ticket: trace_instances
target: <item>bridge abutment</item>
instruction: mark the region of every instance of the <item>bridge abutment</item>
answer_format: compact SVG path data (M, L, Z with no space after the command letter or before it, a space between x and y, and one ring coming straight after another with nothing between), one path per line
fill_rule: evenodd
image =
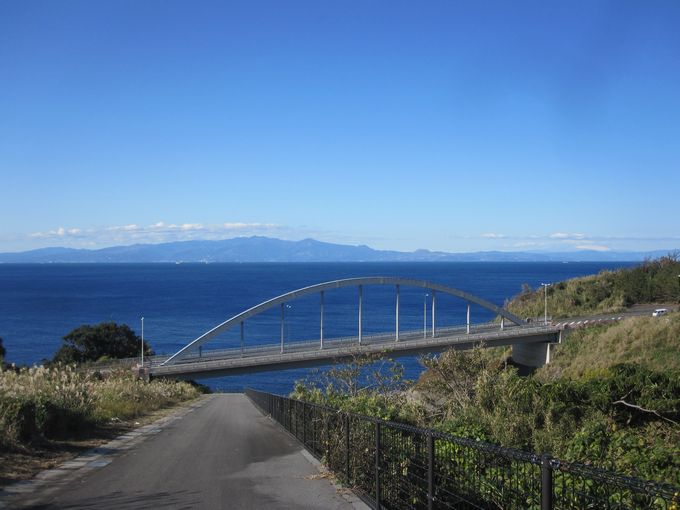
M528 367L537 368L541 367L550 362L550 355L551 343L519 343L512 346L512 360L516 363Z

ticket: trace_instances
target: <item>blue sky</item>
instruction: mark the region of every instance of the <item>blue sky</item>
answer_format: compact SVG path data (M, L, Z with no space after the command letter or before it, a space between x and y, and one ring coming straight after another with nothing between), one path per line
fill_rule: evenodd
M0 5L0 252L50 246L102 247L107 245L258 234L289 239L306 238L403 250L422 248L447 251L612 249L637 250L680 248L680 5L679 1L461 2L335 1L286 2L136 1L1 1Z

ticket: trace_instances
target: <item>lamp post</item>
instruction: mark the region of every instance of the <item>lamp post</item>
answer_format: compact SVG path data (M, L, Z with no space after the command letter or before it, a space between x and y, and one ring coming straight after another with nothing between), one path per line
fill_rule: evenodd
M540 283L544 288L544 324L548 325L547 324L547 288L553 284L544 283Z
M141 317L141 363L142 369L144 366L144 317Z
M426 325L427 317L427 299L430 295L426 293L424 296L424 305L423 326L423 338L427 338L427 323Z
M290 304L281 303L281 338L280 353L283 354L284 352L284 339L287 333L289 335L289 328L285 321L285 309L291 309L292 307Z

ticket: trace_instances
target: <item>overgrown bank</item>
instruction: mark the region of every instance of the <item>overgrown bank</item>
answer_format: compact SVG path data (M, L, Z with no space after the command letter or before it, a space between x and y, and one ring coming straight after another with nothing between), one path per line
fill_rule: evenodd
M154 380L147 384L137 379L128 371L114 372L105 376L95 373L77 372L73 366L55 366L50 368L41 367L25 368L17 371L9 369L0 371L0 448L5 449L19 448L34 441L79 437L97 427L112 421L134 418L149 412L195 398L199 395L199 390L188 383L162 380Z

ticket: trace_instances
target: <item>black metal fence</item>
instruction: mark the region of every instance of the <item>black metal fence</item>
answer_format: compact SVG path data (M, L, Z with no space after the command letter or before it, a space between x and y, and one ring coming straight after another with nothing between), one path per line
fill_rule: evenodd
M616 510L651 509L676 510L680 505L680 488L632 478L586 466L438 432L341 411L332 408L247 389L246 394L254 403L296 437L316 457L375 509L493 509L544 510L607 509Z

